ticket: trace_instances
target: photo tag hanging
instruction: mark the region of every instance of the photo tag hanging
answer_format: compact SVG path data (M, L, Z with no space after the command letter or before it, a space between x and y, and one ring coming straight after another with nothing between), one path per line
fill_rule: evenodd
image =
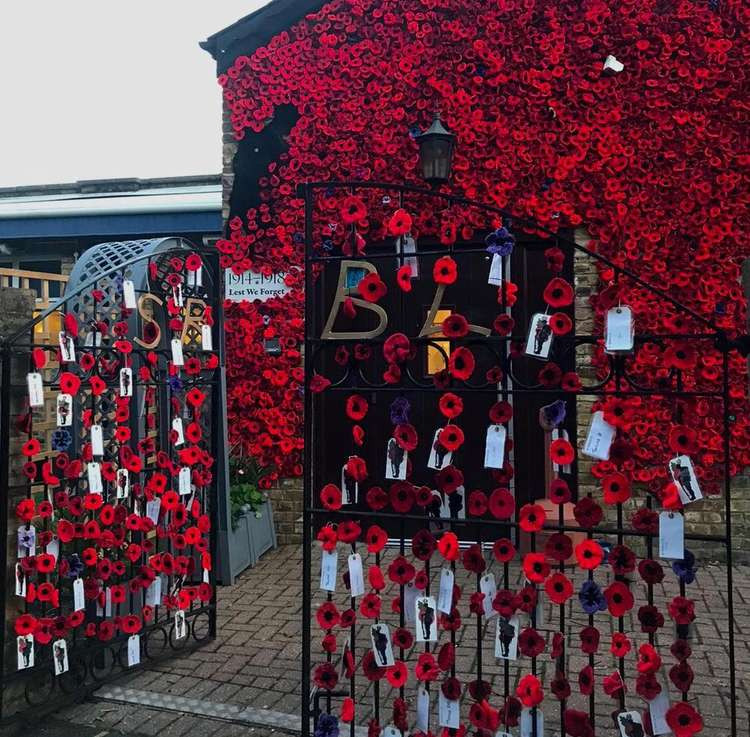
M15 595L21 597L25 597L27 592L26 578L23 567L21 563L16 563L15 568Z
M202 350L207 351L213 351L212 340L212 329L210 325L203 324L201 327L201 344Z
M439 726L454 729L458 729L460 725L460 700L447 699L440 689L438 703L438 720Z
M171 427L176 436L175 438L174 445L177 447L184 444L184 434L183 423L182 418L178 417L172 419Z
M182 343L181 339L177 338L173 338L171 341L172 363L176 366L180 367L184 365L184 357Z
M551 436L551 440L554 441L558 439L563 439L569 442L570 440L568 432L564 429L556 428L552 430ZM552 466L555 473L564 473L568 474L571 473L571 464L560 465L560 464L553 462Z
M405 620L407 624L415 624L416 600L420 595L420 591L416 587L412 581L406 584L404 591L404 604Z
M182 466L179 471L178 481L179 495L182 496L187 495L191 493L191 468L188 466Z
M419 279L419 260L416 255L417 251L415 238L407 235L403 237L403 254L409 254L409 258L404 258L404 265L408 265L411 270L411 279Z
M685 505L701 500L703 497L695 472L691 459L686 455L680 455L669 461L669 474L676 486L678 490L681 502Z
M504 660L517 660L518 636L520 632L520 621L517 615L508 618L498 615L496 622L495 647L495 657Z
M592 414L592 419L582 451L587 456L601 460L609 460L610 447L616 436L616 428L605 421L603 411L598 411Z
M449 614L452 609L454 578L454 572L449 567L443 567L441 570L439 590L437 605L437 611Z
M58 395L56 401L56 421L58 427L68 427L73 425L73 397L69 394L64 393Z
M630 737L635 734L644 734L643 729L641 716L639 712L635 711L628 711L617 714L616 721L619 729L621 737Z
M525 346L525 355L543 360L547 360L549 356L553 340L553 335L550 323L550 316L543 313L537 313L532 316Z
M172 288L173 295L173 299L176 306L182 308L184 305L183 289L181 284L177 284Z
M193 288L202 286L202 266L199 266L196 270L187 272L186 281L186 285Z
M183 640L187 635L187 627L185 611L179 609L175 611L174 624L174 634L176 640Z
M116 495L117 499L123 499L128 497L130 488L129 485L129 473L127 469L118 469L116 475Z
M103 430L101 425L97 424L92 424L90 430L90 434L92 454L100 457L104 456L104 449Z
M17 555L18 559L36 555L36 528L32 525L27 525L18 529L17 534Z
M489 425L486 434L486 440L484 460L484 468L502 469L504 465L504 460L506 437L506 431L504 426L499 424Z
M480 591L484 596L482 604L485 618L490 618L496 615L497 613L492 604L497 593L497 589L494 574L488 573L481 577L480 582Z
M96 462L89 462L87 465L87 473L89 489L89 493L101 493L103 490L100 464Z
M153 499L146 502L146 516L156 525L158 524L161 504L161 497L157 497Z
M125 308L130 309L136 309L137 305L135 289L133 281L127 279L123 281L123 297Z
M74 612L81 611L85 609L84 583L82 578L76 578L73 582L73 600Z
M60 360L63 363L75 362L76 359L75 354L75 344L73 338L65 331L59 331Z
M501 286L503 281L503 256L496 252L492 257L487 283L494 286Z
M370 635L373 653L375 657L376 662L379 667L390 667L395 664L395 660L393 652L389 628L387 624L380 622L371 625L370 630Z
M452 519L457 520L466 518L465 499L465 486L460 486L453 492L444 494L442 498L441 517L447 519Z
M605 334L605 351L609 353L632 352L634 345L634 324L630 307L624 306L619 306L609 309L606 315Z
M387 445L385 478L389 480L406 480L408 456L408 452L399 445L395 438L389 438Z
M44 407L44 393L42 375L38 372L32 372L27 375L27 380L29 403L30 407Z
M358 482L346 472L346 464L343 464L341 472L342 505L349 505L356 504L358 499Z
M452 459L452 452L448 450L439 442L439 438L442 428L438 428L434 434L427 466L431 469L435 470L439 470L451 464Z
M128 638L127 647L127 659L128 667L134 667L140 663L140 636L137 634L133 634Z
M17 664L18 670L22 670L34 667L34 634L22 635L17 637Z
M659 515L659 557L663 559L669 559L682 560L684 556L684 516L678 512L672 511L662 511Z
M417 689L416 724L416 730L424 732L428 732L429 728L430 714L430 697L429 692L420 684Z
M355 552L348 557L348 564L350 583L350 597L362 596L365 592L365 586L361 556Z
M321 564L320 589L331 592L335 592L337 576L338 553L335 548L333 551L322 551L321 556Z
M133 393L133 379L132 368L121 368L119 373L120 385L120 397L132 397Z
M438 638L437 633L437 620L436 605L434 597L430 596L418 596L415 601L416 642L436 642Z
M523 709L521 714L520 733L521 737L544 737L544 715L540 708L536 707L535 709Z
M60 676L69 671L69 665L67 647L67 643L65 639L58 639L53 643L52 650L55 676Z

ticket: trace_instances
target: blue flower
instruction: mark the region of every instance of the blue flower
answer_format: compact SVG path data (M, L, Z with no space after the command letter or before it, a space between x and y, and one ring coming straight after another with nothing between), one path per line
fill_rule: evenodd
M314 737L339 737L339 726L337 717L330 714L322 714L319 719L317 727L314 733Z
M63 452L72 444L72 437L69 431L63 428L58 428L52 432L51 439L51 444L52 450Z
M585 580L583 583L579 592L579 598L583 610L588 614L593 615L599 611L603 611L607 609L607 603L599 586L592 580Z
M696 570L695 563L695 557L693 553L686 548L684 551L684 556L682 560L677 560L672 563L672 567L673 571L678 578L686 584L694 583Z
M487 246L487 252L493 254L498 254L502 256L507 256L512 253L515 243L515 237L504 227L500 227L484 239Z
M566 415L566 402L563 400L558 400L541 408L545 422L552 427L559 427L564 422Z
M75 579L82 575L84 569L84 565L78 554L74 553L67 558L69 567L67 574L67 578Z
M174 394L182 391L183 385L182 380L177 376L170 377L168 382L171 390Z
M390 407L390 416L392 424L396 425L401 424L405 424L409 422L410 402L404 397L397 397L392 403Z

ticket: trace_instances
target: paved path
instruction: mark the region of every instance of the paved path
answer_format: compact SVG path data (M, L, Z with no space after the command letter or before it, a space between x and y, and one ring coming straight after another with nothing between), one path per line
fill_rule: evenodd
M98 693L105 699L65 709L56 716L65 722L115 730L133 736L158 735L162 737L242 737L246 735L293 734L299 729L300 692L301 550L296 547L284 547L265 555L256 567L242 575L236 586L220 590L217 640L199 651L128 675ZM727 652L725 570L717 565L707 565L699 569L698 582L689 588L699 617L694 632L694 653L690 661L697 677L690 693L706 718L707 728L703 734L718 737L728 734L729 689ZM739 734L745 734L750 697L750 568L737 568L735 576ZM503 667L495 664L491 653L492 635L485 636L484 677L496 684L503 682ZM475 669L476 650L469 643L464 649L459 646L458 675L465 677ZM597 679L608 673L608 645L602 619L597 621L602 631L601 666L597 665ZM663 612L674 593L671 588L656 587L655 602ZM569 673L575 673L585 662L571 639ZM603 725L614 704L601 699L598 717ZM583 623L581 614L569 617L577 631ZM640 709L643 702L633 693L627 702ZM540 667L549 667L548 658L541 656ZM372 701L359 695L360 704ZM381 687L381 695L387 697L387 688ZM633 634L634 641L639 642L640 634ZM387 590L383 602L391 600ZM661 646L669 659L668 647ZM546 735L558 735L559 729Z

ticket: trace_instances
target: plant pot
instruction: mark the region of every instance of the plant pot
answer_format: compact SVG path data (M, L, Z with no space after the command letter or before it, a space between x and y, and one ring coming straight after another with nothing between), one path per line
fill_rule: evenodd
M236 528L228 530L229 549L231 565L231 575L232 579L249 567L254 566L262 555L269 550L276 547L276 539L272 508L270 502L266 501L258 509L259 517L253 512L245 513L239 516Z

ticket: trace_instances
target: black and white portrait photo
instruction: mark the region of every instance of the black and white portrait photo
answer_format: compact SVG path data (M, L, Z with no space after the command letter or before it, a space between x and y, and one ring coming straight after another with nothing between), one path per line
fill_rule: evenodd
M552 343L553 335L549 315L538 313L532 317L526 343L525 352L526 355L546 360L549 356Z

